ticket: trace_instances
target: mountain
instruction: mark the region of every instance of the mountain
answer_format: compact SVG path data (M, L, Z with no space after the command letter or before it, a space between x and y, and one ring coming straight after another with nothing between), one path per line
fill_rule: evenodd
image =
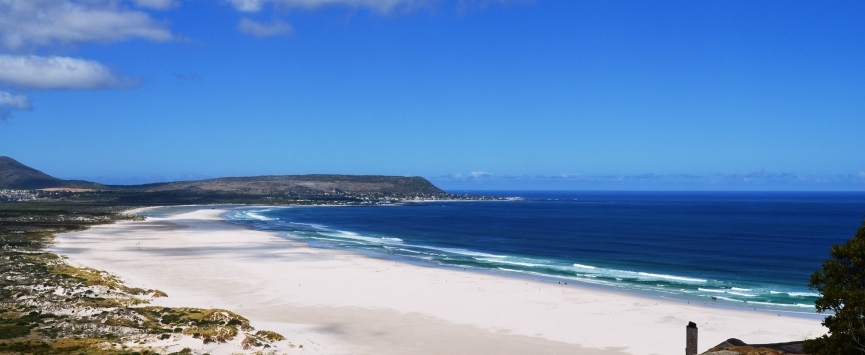
M76 188L99 189L102 185L85 181L73 180L64 180L50 176L38 170L29 167L9 157L4 156L0 156L0 189L17 189L21 190L51 188Z
M422 177L410 177L362 175L281 175L246 177L235 177L138 185L105 185L84 181L59 179L27 166L11 158L0 156L0 189L9 189L84 188L122 192L166 194L179 193L186 195L278 196L292 196L296 197L317 196L371 195L406 196L439 196L447 194Z
M42 172L29 167L9 157L3 156L0 159L0 187L12 189L26 189L52 187L60 184L63 180L47 175Z

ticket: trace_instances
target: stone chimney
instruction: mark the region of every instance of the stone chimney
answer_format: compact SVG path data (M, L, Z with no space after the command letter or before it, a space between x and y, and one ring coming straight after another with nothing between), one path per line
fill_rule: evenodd
M686 355L697 355L698 334L698 330L697 326L694 322L690 322L686 327Z

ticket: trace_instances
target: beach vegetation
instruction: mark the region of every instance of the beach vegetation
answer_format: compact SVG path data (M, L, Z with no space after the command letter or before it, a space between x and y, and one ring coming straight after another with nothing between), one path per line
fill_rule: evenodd
M865 355L865 221L852 238L844 244L833 246L830 252L830 258L824 262L821 269L814 272L810 280L809 287L820 295L815 302L816 310L821 313L828 312L822 324L828 329L828 334L818 338L805 341L804 349L807 353L817 355Z
M255 337L256 336L247 335L241 343L241 345L244 350L248 350L254 347L259 347L263 346L259 338Z
M266 341L275 342L285 340L285 337L277 333L271 331L261 330L255 333L256 336L268 340Z
M118 277L99 270L71 264L61 257L48 251L47 247L52 243L54 234L82 230L93 225L140 218L117 213L128 207L48 202L5 203L0 203L0 272L4 277L0 279L0 354L63 354L128 355L133 353L146 354L159 353L147 345L158 338L169 339L190 336L206 342L227 342L246 332L254 331L247 319L235 313L220 309L176 308L146 306L152 298L167 296L164 292L126 286ZM252 343L267 346L274 337L255 337L259 340ZM176 353L189 354L191 350L187 349Z
M0 342L0 354L29 354L44 355L77 354L100 355L131 355L130 351L123 349L115 349L105 345L104 341L99 339L79 338L65 338L56 340L48 340L18 339L14 341L8 341Z

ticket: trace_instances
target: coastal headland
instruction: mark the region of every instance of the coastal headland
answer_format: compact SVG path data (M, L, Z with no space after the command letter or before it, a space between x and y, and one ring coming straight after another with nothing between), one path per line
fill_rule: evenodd
M326 205L378 205L399 203L407 201L451 200L485 200L493 198L478 196L463 196L450 194L440 189L424 178L415 176L353 175L323 174L291 175L273 175L246 177L229 177L199 180L167 182L136 185L107 185L79 180L65 180L57 178L25 165L9 157L0 156L0 201L55 201L118 206L137 206L205 204Z
M220 308L245 316L251 324L281 333L291 344L303 345L304 351L326 354L491 354L517 353L610 355L619 354L675 354L684 351L684 328L691 320L700 326L700 352L733 337L752 343L773 343L817 337L825 332L818 319L758 311L710 307L605 290L447 268L427 267L333 249L315 248L262 231L251 230L222 221L218 207L203 206L196 211L140 221L126 221L94 226L85 231L59 234L51 250L73 262L117 275L130 286L163 291L169 296L152 300L154 306ZM206 345L182 340L177 334L177 342L197 353L214 352Z

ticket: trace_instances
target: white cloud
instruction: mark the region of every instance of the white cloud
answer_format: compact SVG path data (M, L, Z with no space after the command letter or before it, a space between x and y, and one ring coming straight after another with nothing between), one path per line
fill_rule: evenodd
M179 5L173 0L134 0L135 4L140 7L161 10L169 9Z
M238 25L238 29L243 33L244 33L259 37L263 37L281 35L288 35L292 33L293 29L291 25L285 22L278 20L274 20L273 22L265 24L246 18L242 18Z
M313 8L328 5L341 5L353 7L361 7L383 12L390 12L395 9L400 8L409 8L435 1L433 0L225 0L235 6L238 10L246 12L257 12L267 3L289 7L298 7Z
M256 12L261 9L262 5L265 0L225 0L234 5L239 11L250 12Z
M32 107L29 98L24 95L14 95L8 92L0 91L0 120L6 120L11 114L11 110L30 110Z
M121 77L102 64L95 61L75 58L55 56L51 57L29 56L0 55L0 83L26 89L88 89L121 88L131 87L137 85L137 80Z
M13 50L29 46L42 46L56 44L75 44L85 42L109 42L120 41L136 38L142 38L154 41L167 41L174 37L163 23L153 20L146 12L125 10L114 0L0 0L0 42L6 47ZM158 0L136 0L142 6L165 6L172 1Z
M32 106L28 97L24 95L14 95L8 92L0 91L0 106L6 106L12 109L20 110L31 109Z

